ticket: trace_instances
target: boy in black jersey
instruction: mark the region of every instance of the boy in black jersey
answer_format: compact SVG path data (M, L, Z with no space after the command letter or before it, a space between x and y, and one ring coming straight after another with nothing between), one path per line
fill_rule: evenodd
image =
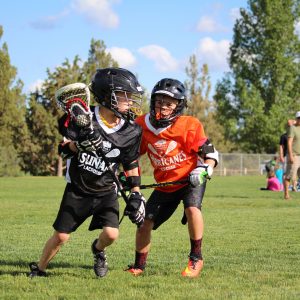
M119 68L97 69L89 88L100 106L91 107L93 132L88 134L83 134L81 129L71 122L69 126L65 127L66 114L59 122L60 133L68 139L59 145L60 156L67 159L67 170L66 177L67 183L58 214L53 226L55 230L53 234L46 243L38 263L30 263L30 277L41 276L46 276L45 270L49 262L56 254L64 243L68 241L70 234L76 230L88 217L93 216L88 230L103 229L98 238L91 244L95 262L94 269L96 276L101 277L107 275L108 267L104 249L110 245L118 238L119 230L119 204L117 198L117 190L116 185L102 157L96 153L100 148L111 166L116 170L121 163L130 183L131 191L125 211L133 223L140 225L144 222L145 200L139 190L140 180L138 161L141 136L141 128L132 122L141 104L141 96L143 91L135 76L127 70Z

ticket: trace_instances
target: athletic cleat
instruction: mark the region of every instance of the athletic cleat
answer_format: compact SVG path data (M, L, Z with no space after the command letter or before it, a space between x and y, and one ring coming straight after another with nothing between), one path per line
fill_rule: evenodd
M188 277L193 278L198 276L203 267L203 260L197 259L195 259L189 258L188 265L181 274L182 274L183 277Z
M37 264L38 263L32 262L30 264L29 262L30 274L29 272L28 277L32 278L35 277L45 277L47 276L46 272L40 270Z
M94 271L97 277L103 277L107 274L108 270L108 264L106 259L105 250L99 251L95 246L97 242L97 239L96 239L91 246L94 257Z
M142 274L144 270L145 269L138 268L133 265L128 265L128 268L123 271L125 271L130 273L134 276L138 276Z

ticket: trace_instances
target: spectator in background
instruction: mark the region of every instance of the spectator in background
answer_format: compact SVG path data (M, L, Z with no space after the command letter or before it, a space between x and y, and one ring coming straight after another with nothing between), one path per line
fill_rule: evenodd
M267 187L265 188L261 188L261 190L279 191L282 191L283 187L283 186L275 175L275 172L271 170L272 171L269 171L267 176L268 178L267 183Z
M288 140L287 136L287 132L289 127L294 125L295 124L295 120L288 120L287 124L286 125L286 132L280 136L279 147L279 160L282 165L283 173L283 178L280 180L281 184L283 180L285 175L287 163L287 140ZM292 190L296 191L297 189L297 181L294 181L292 184ZM278 178L278 173L276 173L276 177Z
M286 164L287 146L287 132L286 132L280 136L279 147L279 157L281 164L282 162L284 172L285 172Z
M288 129L287 136L288 137L287 144L287 166L284 181L284 199L288 200L289 198L290 200L289 191L289 187L291 179L295 182L297 182L297 176L300 166L300 111L298 111L295 116L295 121L294 125L289 127Z
M277 164L277 160L278 162L277 156L274 156L271 160L266 163L265 168L267 173L269 173L271 171L275 171L275 168Z
M282 188L283 191L283 173L284 173L282 164L278 161L278 162L275 167L274 173L277 179L278 179L280 184L281 184Z

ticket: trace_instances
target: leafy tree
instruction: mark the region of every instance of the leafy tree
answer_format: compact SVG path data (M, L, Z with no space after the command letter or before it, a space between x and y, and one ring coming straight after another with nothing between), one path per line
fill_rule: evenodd
M280 132L283 132L288 118L292 118L295 112L299 110L300 98L300 72L300 41L295 32L295 25L299 20L299 0L248 0L248 10L240 8L240 18L235 22L233 42L230 48L229 62L231 70L217 85L214 98L217 105L217 120L225 127L225 137L231 141L239 145L241 150L248 152L261 152L274 153L277 149Z
M105 41L91 39L91 41L88 58L86 62L83 65L83 66L82 70L85 77L85 82L88 83L91 81L91 78L98 68L117 67L118 67L118 63L117 62L113 60L112 56L106 50L106 46L104 42Z
M61 138L58 132L58 127L57 120L62 116L63 112L58 108L54 97L56 90L68 84L78 82L89 83L92 76L96 69L111 66L117 66L117 62L113 61L110 55L106 53L106 48L103 42L92 40L88 60L81 66L81 60L77 55L72 62L67 59L58 67L52 72L47 68L47 78L43 83L41 90L31 96L30 103L30 107L27 116L27 120L31 133L31 140L34 141L27 154L30 159L27 160L27 168L33 175L44 175L55 174L61 177L63 168L61 159L57 154L57 148ZM33 167L31 162L37 160L37 164Z
M209 96L211 88L211 84L209 76L208 66L205 63L202 67L199 75L199 68L196 57L195 55L192 55L189 60L189 64L186 68L186 72L188 79L185 83L187 90L188 99L189 99L188 103L187 114L191 115L199 119L203 125L205 130L206 134L209 138L215 145L218 151L227 152L233 149L233 145L232 145L224 139L224 129L220 124L216 122L215 117L216 119L215 105L214 101L209 99Z
M80 60L78 56L76 56L72 63L67 59L58 67L52 72L48 69L47 70L48 77L43 83L41 90L38 90L30 95L29 106L26 119L30 132L30 146L26 154L26 171L29 171L33 175L62 175L62 159L58 156L57 151L58 144L61 138L58 132L58 128L57 124L58 118L62 116L63 112L58 109L54 96L57 89L67 84L82 81L83 76L80 64Z
M32 93L29 102L29 107L26 118L28 127L30 132L30 143L25 156L26 171L33 175L50 175L55 173L55 165L53 161L55 161L57 157L56 138L57 140L56 128L56 124L55 120L46 108L42 104L40 98L41 96L37 93Z
M21 169L23 165L22 153L24 148L26 148L26 144L27 130L25 120L25 97L22 93L23 84L21 80L16 80L17 73L17 69L11 65L7 44L4 42L0 51L0 87L1 85L0 94L0 176L15 176L21 174ZM0 40L3 34L3 29L0 25Z

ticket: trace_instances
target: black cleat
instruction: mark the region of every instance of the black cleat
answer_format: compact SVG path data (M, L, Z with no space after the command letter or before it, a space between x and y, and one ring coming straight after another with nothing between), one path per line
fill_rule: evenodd
M32 278L35 277L45 277L47 276L46 272L40 270L37 264L38 263L32 262L29 264L30 270L30 274L29 272L28 277Z
M97 277L103 277L107 274L108 270L108 264L106 260L106 259L105 251L103 250L99 251L95 246L97 242L97 238L92 244L91 248L94 256L94 271Z

